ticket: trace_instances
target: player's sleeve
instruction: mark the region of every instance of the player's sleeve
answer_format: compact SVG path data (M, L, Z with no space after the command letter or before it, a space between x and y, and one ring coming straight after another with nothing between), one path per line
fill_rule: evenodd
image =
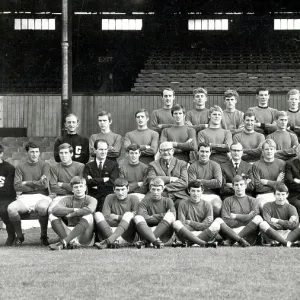
M213 179L209 180L203 179L201 179L201 183L206 187L210 189L217 189L221 187L222 185L222 173L220 165L216 163L217 164L211 164L212 169L213 173Z
M59 151L58 149L61 144L61 140L60 138L56 138L55 142L54 143L54 158L56 162L61 162L59 155Z
M159 125L156 111L153 111L151 115L151 125L153 130L159 133L161 133L162 130L163 129L157 126Z
M24 185L22 184L23 178L22 170L21 169L19 165L18 165L15 170L14 183L14 188L16 192L20 192L25 193L33 191L34 189L26 185Z
M128 133L127 132L124 138L124 148L126 152L128 146L131 145L132 141L131 143L130 136L130 134Z
M89 139L89 152L91 156L94 152L95 151L94 146L95 139L94 135L91 135Z
M144 147L148 145L142 145L141 148L142 154L150 156L154 156L157 152L158 151L159 135L157 132L153 131L151 135L151 140L150 149L147 149Z
M284 228L278 223L272 222L271 219L273 217L272 214L272 209L270 205L271 204L267 202L263 207L263 218L271 227L272 228L276 230L283 230Z
M198 179L197 176L197 165L196 167L197 162L194 163L189 167L188 172L188 182L192 182L197 180Z
M297 211L295 207L291 205L288 206L289 214L289 220L285 220L279 219L278 224L281 225L284 230L293 230L299 227L299 217ZM292 218L292 220L291 221L291 217L296 217L294 218L296 219Z
M69 202L69 196L67 196L63 198L53 207L52 212L52 214L57 217L62 217L74 212L74 208L68 207L70 203Z
M50 181L49 179L50 188L51 192L59 195L64 194L66 193L66 189L59 186L58 185L58 180L57 167L55 166L51 166L50 171Z
M232 218L230 214L231 212L231 197L227 198L223 201L221 212L221 217L224 221L229 227L234 228L239 227L239 222L235 219Z
M76 216L80 217L94 213L96 209L97 205L97 200L95 198L88 196L87 195L85 202L86 200L86 205L83 207L77 210L72 213L71 212L71 217Z
M189 224L194 230L199 231L203 231L209 227L212 224L213 220L213 209L210 203L206 202L204 204L204 208L206 211L206 215L205 219L201 222L198 222L191 220L190 224Z
M182 143L177 143L177 144L176 148L181 150L184 151L195 151L197 150L196 133L195 129L191 128L188 128L187 130L188 136L188 140L191 139L192 139L193 142L192 143L188 142Z
M147 198L145 198L149 196L146 195L144 199L143 200L139 202L138 211L138 215L140 215L145 218L146 223L150 226L155 226L159 224L159 223L163 218L163 214L152 215L149 215L147 208Z
M110 156L115 157L119 157L120 155L122 144L122 139L121 135L117 134L115 136L113 145L109 148L108 153L109 151Z

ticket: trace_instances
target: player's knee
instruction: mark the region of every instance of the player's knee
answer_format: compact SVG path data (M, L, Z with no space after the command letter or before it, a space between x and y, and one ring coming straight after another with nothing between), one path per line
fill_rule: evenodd
M220 197L216 196L216 198L214 198L211 202L212 206L217 209L221 209L222 205L222 201L221 201Z
M96 223L98 223L105 220L104 216L101 212L98 212L94 213L94 218Z
M218 221L218 219L222 221L223 221L222 219L218 218L209 226L209 230L215 233L220 231L220 221Z
M178 232L178 231L182 230L180 229L184 227L184 226L181 221L177 220L173 222L173 226L174 230Z
M89 214L82 217L82 218L86 220L89 224L93 224L94 220L93 215L91 214Z
M55 216L51 213L49 216L50 223L51 222L55 220L59 218Z
M262 221L259 225L261 230L265 232L270 228L270 226L266 221Z
M225 223L224 222L222 218L219 217L217 218L212 222L218 224L221 226L221 224Z
M44 216L48 215L48 207L45 203L41 203L43 204L40 204L35 207L35 211L41 216Z
M8 205L7 210L9 216L11 216L19 213L18 212L16 205L13 203L12 203Z
M172 224L175 220L175 215L173 213L169 212L167 212L164 217L163 219L170 224Z
M137 215L134 217L134 221L137 225L138 224L142 222L146 222L143 216Z
M257 225L259 225L262 221L263 223L263 220L261 216L259 215L255 216L252 220L252 222L253 222Z
M125 212L122 218L124 220L129 223L133 218L134 216L135 215L131 212Z

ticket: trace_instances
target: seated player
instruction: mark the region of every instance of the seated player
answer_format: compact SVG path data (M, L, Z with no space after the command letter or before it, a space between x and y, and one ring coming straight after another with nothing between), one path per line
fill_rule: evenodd
M173 143L174 153L174 157L175 157L188 163L190 159L190 151L195 151L197 147L196 137L196 133L194 129L186 125L185 124L185 109L181 104L177 104L172 107L171 112L175 122L174 126L167 128L163 129L162 134L161 132L160 142L164 142L167 141Z
M285 180L285 184L287 185L289 192L288 199L289 203L296 207L299 216L300 210L300 145L298 145L295 150L296 152L297 157L294 158L286 162L285 175L286 173Z
M223 202L221 216L222 220L231 228L242 238L246 240L251 246L256 242L258 226L263 221L261 216L259 216L259 209L258 204L256 199L251 197L246 194L247 181L241 175L236 175L233 179L233 188L236 194L227 198ZM232 245L235 241L227 235L230 238L223 245Z
M170 142L163 142L159 148L160 154L160 158L149 164L148 168L148 172L147 176L148 182L157 177L161 178L164 182L164 191L163 196L170 198L174 201L175 206L178 207L179 202L187 198L186 190L188 183L187 167L187 163L174 157L173 158L174 153L173 144Z
M198 154L199 160L191 165L188 170L188 183L192 182L197 181L201 183L203 187L202 199L211 203L215 217L219 216L221 211L222 202L218 194L221 187L222 181L222 173L220 165L214 161L210 160L210 156L212 152L210 145L205 143L199 143L199 152Z
M3 160L3 147L4 146L0 145L0 217L5 225L8 236L4 246L13 246L16 236L14 227L9 219L7 209L8 205L16 199L16 193L14 189L14 183L15 167L9 163Z
M147 172L148 166L138 160L140 159L141 153L139 145L135 144L130 144L126 150L128 157L129 158L124 160L120 166L120 170L119 177L126 179L129 183L129 194L133 194L139 198L139 200L143 199L147 191Z
M70 183L73 195L68 195L62 198L53 208L52 212L49 216L49 220L51 221L51 225L54 231L61 239L59 242L49 245L50 250L56 250L71 249L79 245L88 246L93 246L94 242L94 223L93 214L97 205L97 200L94 198L86 195L87 188L85 179L79 176L75 176ZM62 219L63 218L67 219L67 226Z
M287 100L289 107L287 113L289 117L289 120L288 125L289 129L297 135L299 141L300 139L300 116L299 103L299 99L300 91L297 89L291 89L287 94Z
M230 196L234 195L234 192L232 182L235 175L241 175L247 178L247 186L246 193L251 196L254 189L254 181L252 173L252 165L248 163L241 160L243 153L243 148L241 144L235 141L230 147L231 160L221 165L223 181L222 182L222 187L220 191L220 194L223 199Z
M190 196L188 200L180 203L178 211L178 220L173 223L174 230L181 241L188 241L188 245L196 244L203 247L217 247L217 242L207 243L212 240L213 242L218 232L238 243L243 247L250 246L249 243L242 238L226 225L222 219L218 218L213 221L213 211L210 203L202 199L203 188L201 183L197 181L189 182L189 192Z
M27 154L27 161L21 161L17 166L15 171L14 184L15 191L20 194L15 201L10 204L7 209L10 221L14 228L16 233L15 245L20 246L24 241L24 235L21 226L21 215L33 212L38 213L39 222L41 227L41 236L40 240L42 245L48 246L49 244L47 235L48 215L48 208L52 200L49 196L48 186L50 165L39 159L40 155L40 151L39 146L32 142L28 142L25 147Z
M106 141L109 147L108 149L107 156L110 160L116 161L116 159L120 156L122 144L122 139L121 135L113 133L110 129L110 125L112 124L112 117L110 113L105 111L101 111L97 116L99 128L100 128L100 132L95 134L92 134L89 140L90 155L91 154L94 158L96 150L94 147L95 143L95 141L100 139Z
M79 125L79 121L77 117L73 114L66 115L65 123L66 133L64 136L56 138L54 145L54 157L56 162L61 162L59 152L59 146L62 144L67 143L71 145L73 149L73 153L72 160L78 162L85 164L89 161L89 144L88 138L82 136L77 133L77 129Z
M261 147L265 139L264 135L261 133L256 132L254 129L255 120L255 116L253 112L246 112L244 115L244 126L243 130L239 133L235 134L233 137L233 142L240 142L243 147L243 153L242 160L243 160L249 163L252 163L260 159L260 158L262 151Z
M173 235L173 229L172 227L173 223L176 219L176 212L173 201L169 198L167 198L162 195L164 188L164 182L161 178L157 177L150 180L150 192L139 204L137 215L134 218L138 234L142 240L135 243L138 249L144 246L150 246L151 244L155 248L161 248L170 240Z
M273 201L275 200L274 193L274 188L278 183L284 181L285 173L285 163L283 160L275 158L276 145L274 141L268 138L262 145L262 156L260 160L256 162L252 165L252 171L254 180L255 190L257 195L256 198L258 201L261 210L265 202Z
M276 120L277 130L271 134L267 136L267 139L272 139L276 144L276 150L275 157L279 158L283 160L287 160L292 158L296 156L295 149L298 144L299 144L297 136L292 132L288 131L287 132L288 116L287 112L283 111L279 111L276 116Z
M98 249L113 248L119 248L119 241L120 237L127 242L133 243L136 235L136 230L133 221L133 219L138 209L139 200L136 196L128 194L129 188L129 184L127 180L119 178L114 183L114 193L107 196L103 207L102 212L95 212L94 217L98 236L101 241L100 243L95 243L95 245ZM112 227L116 229L113 231Z
M153 111L151 117L151 123L153 130L159 133L160 134L164 128L167 128L173 126L174 122L174 120L171 113L171 108L172 108L175 97L175 91L170 88L167 88L162 91L162 97L163 107L159 109Z
M209 127L203 130L198 133L198 144L203 143L210 144L212 149L211 160L212 160L220 164L228 161L227 153L229 152L229 148L232 143L232 136L229 130L224 130L226 129L221 128L221 123L223 112L220 107L215 105L215 106L211 107L209 111L209 115L210 119L209 123ZM196 160L191 160L194 161Z
M225 91L224 96L224 100L226 108L223 112L222 121L223 119L226 125L226 129L230 130L231 134L234 135L237 133L242 131L243 125L243 117L244 113L243 112L236 109L236 104L239 97L239 94L234 90L229 89Z
M52 209L61 199L67 195L72 195L72 187L70 183L71 179L76 176L83 177L84 164L72 160L73 154L73 147L67 143L62 143L58 148L59 156L61 162L50 168L50 189L52 194L51 197L55 197L50 205L48 210L48 214L52 214Z
M148 128L147 123L149 119L149 115L148 111L144 109L140 109L135 113L135 117L137 124L138 128L136 130L126 133L124 141L124 147L126 150L128 146L132 144L136 144L140 145L140 149L141 153L139 160L143 163L147 165L154 160L154 157L158 150L158 146L159 134L156 132Z
M277 112L277 110L268 106L268 102L270 97L269 90L270 89L263 87L261 87L257 89L256 93L256 97L258 101L258 106L254 107L250 107L247 112L253 112L255 116L256 120L255 127L255 131L256 131L265 135L265 136L275 131L276 129L275 119Z
M288 247L291 247L292 243L298 240L300 236L299 217L297 211L295 207L288 203L287 199L288 195L288 189L285 184L279 183L276 187L274 192L275 196L275 201L265 203L263 207L263 217L264 221L260 223L260 227L264 241L272 246L281 245Z
M98 203L97 207L97 211L101 211L103 206L104 201L107 195L113 193L113 184L119 174L119 168L118 163L107 158L109 146L106 140L99 139L94 142L94 146L96 156L94 160L85 165L84 172L84 177L86 180L88 188L88 194L93 197L97 199Z

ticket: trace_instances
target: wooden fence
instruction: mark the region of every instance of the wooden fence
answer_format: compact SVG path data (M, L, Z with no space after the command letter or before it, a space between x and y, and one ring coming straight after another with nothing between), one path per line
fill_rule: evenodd
M160 95L145 95L127 94L119 95L94 95L90 96L78 95L73 95L73 113L79 117L80 121L80 125L79 130L81 134L88 137L93 133L98 132L97 115L99 111L104 110L111 112L113 119L111 130L124 136L126 132L136 129L136 125L134 117L134 112L140 108L144 108L148 110L150 114L155 109L160 108L162 104ZM43 136L60 136L61 116L60 95L6 95L2 96L3 102L3 127L27 127L27 132L28 136L42 137ZM282 110L287 110L286 94L273 94L270 99L270 106ZM245 112L249 107L257 105L255 95L241 95L237 107L237 108ZM192 95L176 95L175 103L179 103L185 106L187 111L193 108ZM206 106L209 107L215 104L224 108L223 95L210 95Z

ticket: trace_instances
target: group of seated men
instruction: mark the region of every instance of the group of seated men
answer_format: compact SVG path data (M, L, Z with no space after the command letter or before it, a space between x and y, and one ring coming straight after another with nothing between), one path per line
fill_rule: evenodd
M289 111L278 111L268 106L269 92L265 87L257 90L258 106L250 108L245 114L235 108L239 96L235 90L228 90L224 93L225 111L216 105L206 109L207 92L203 87L193 90L195 109L186 113L182 105L174 104L175 92L169 88L162 91L163 107L152 112L151 121L153 130L148 128L149 114L142 108L135 113L137 129L126 134L124 139L110 130L112 119L110 113L103 111L98 114L99 133L92 135L89 140L76 132L80 122L74 114L68 115L65 120L66 134L55 141L54 154L57 164L52 166L41 160L39 146L30 141L26 146L27 158L14 167L2 159L4 149L0 145L0 216L6 226L8 237L5 244L20 246L25 240L21 225L21 215L36 212L41 226L41 245L48 245L52 250L69 249L79 245L90 246L94 245L100 249L118 247L120 243L125 241L138 247L149 246L160 248L165 244L180 245L198 245L202 247L215 247L217 241L224 245L236 244L245 247L257 243L258 234L267 245L297 246L300 235L299 223L300 199L300 146L298 141L300 132L299 91L293 88L287 95ZM59 242L49 245L47 233L48 219L59 238ZM122 142L126 151L126 157L117 161L121 152Z

